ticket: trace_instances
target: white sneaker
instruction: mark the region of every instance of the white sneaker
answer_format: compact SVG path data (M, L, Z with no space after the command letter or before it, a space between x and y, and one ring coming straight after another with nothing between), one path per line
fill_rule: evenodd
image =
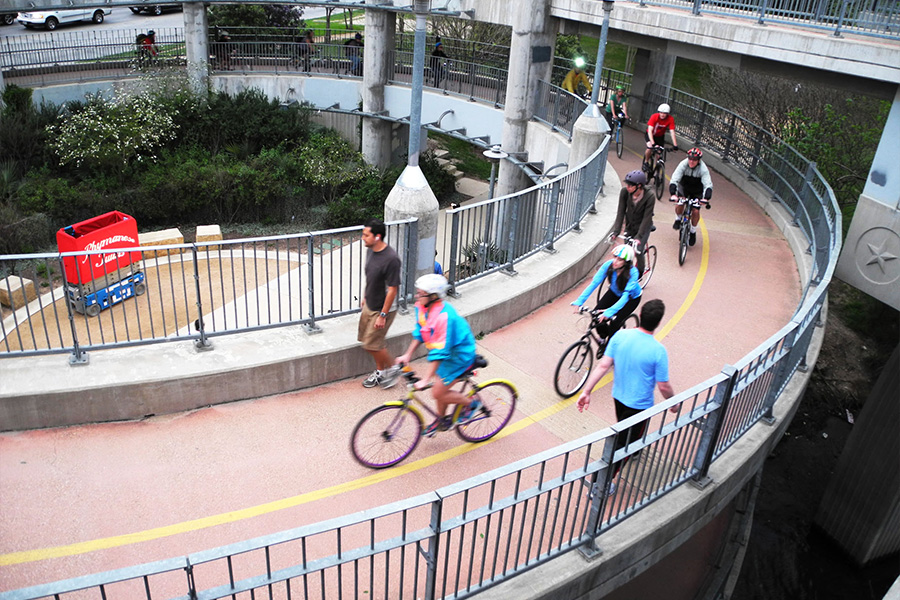
M401 369L399 365L395 365L382 371L382 374L379 383L383 389L387 389L393 387L397 382L401 372Z
M367 388L372 388L379 384L382 380L382 375L379 375L379 372L376 370L366 379L362 382L362 385Z

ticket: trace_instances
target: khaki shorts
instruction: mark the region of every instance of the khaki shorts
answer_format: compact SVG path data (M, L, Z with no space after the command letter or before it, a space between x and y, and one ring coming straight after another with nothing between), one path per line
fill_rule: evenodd
M369 351L379 351L386 348L386 334L392 323L396 314L396 311L389 312L385 320L385 327L381 329L375 329L375 322L380 312L371 310L367 307L363 307L360 317L358 329L358 341L362 343L363 349Z

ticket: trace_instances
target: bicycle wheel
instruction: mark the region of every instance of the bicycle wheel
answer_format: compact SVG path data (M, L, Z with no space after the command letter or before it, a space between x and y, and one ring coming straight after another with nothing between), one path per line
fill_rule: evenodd
M635 329L640 327L640 320L638 315L633 313L627 317L621 328L622 329Z
M624 146L624 137L621 124L617 122L616 127L615 141L616 143L616 153L618 158L622 157Z
M476 385L469 395L480 399L482 407L471 419L456 427L457 434L464 440L471 442L480 442L489 439L498 433L510 420L516 405L517 393L511 384L503 381L491 381L484 384Z
M657 251L656 247L651 245L646 250L644 254L644 270L639 279L639 282L643 289L645 289L649 283L654 271L657 259Z
M683 265L685 259L689 241L690 223L689 218L682 221L680 232L679 251L678 257L679 265Z
M570 397L581 390L587 379L591 370L593 362L593 354L592 347L589 341L582 339L570 346L561 357L556 367L554 375L554 386L557 393L564 398Z
M351 438L351 450L356 460L366 467L377 469L393 466L411 454L419 442L423 427L423 422L417 413L402 405L392 406L385 405L375 408L364 416L354 428Z
M657 162L654 172L655 185L655 189L657 200L660 200L665 189L665 166L663 163Z

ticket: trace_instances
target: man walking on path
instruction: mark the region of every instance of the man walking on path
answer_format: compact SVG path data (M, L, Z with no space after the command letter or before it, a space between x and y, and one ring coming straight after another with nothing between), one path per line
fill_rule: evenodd
M362 344L363 349L372 355L376 367L373 373L363 381L363 386L369 388L380 384L384 388L389 388L396 383L400 370L394 366L394 361L386 349L386 334L392 323L396 314L395 301L399 290L401 261L396 251L385 242L386 228L383 222L377 219L371 219L365 223L361 240L368 250L365 265L366 284L361 305L361 313L358 330L358 339Z
M641 326L636 329L621 330L614 334L607 347L605 354L598 364L598 368L591 373L577 402L579 412L583 412L590 404L591 391L610 368L614 368L613 395L617 421L620 422L654 405L654 386L667 399L673 396L674 392L669 382L667 350L652 335L665 313L664 303L657 298L644 304L640 314ZM621 433L615 447L616 451L643 436L646 422L640 422ZM616 475L626 461L613 464L612 478ZM611 481L608 492L611 496L616 490L615 482Z

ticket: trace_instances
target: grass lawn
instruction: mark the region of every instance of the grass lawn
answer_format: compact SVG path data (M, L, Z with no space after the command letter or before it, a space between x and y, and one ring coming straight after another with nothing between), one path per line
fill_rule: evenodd
M468 176L485 180L490 177L491 163L483 155L481 149L466 141L447 135L429 132L429 138L433 140L441 147L449 152L443 157L455 163L457 168Z

